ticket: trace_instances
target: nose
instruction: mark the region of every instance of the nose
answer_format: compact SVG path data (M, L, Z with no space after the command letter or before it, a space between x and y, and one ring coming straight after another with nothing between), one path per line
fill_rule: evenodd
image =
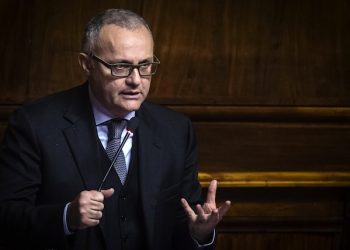
M141 77L137 68L134 68L131 73L127 79L126 79L128 84L139 85L141 82Z

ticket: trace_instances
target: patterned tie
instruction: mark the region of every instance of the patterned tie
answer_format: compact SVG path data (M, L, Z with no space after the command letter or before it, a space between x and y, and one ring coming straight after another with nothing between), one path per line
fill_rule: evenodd
M121 136L122 132L126 126L127 122L126 120L114 119L109 121L107 125L108 127L108 140L106 148L106 152L110 160L112 161L116 153L118 148L121 143ZM124 153L121 151L117 159L114 164L114 167L119 177L122 184L124 185L127 174L127 170Z

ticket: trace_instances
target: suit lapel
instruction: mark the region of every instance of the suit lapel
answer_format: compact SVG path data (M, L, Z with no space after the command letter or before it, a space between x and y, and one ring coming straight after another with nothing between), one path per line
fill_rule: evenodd
M149 241L150 249L152 249L154 238L155 210L161 177L160 173L162 158L162 144L156 133L157 129L154 123L150 123L150 117L138 112L138 115L140 122L137 132L140 136L138 137L139 147L139 161L140 181L141 199L148 237Z
M91 134L91 130L90 126L86 123L82 122L77 122L77 123L66 129L64 131L65 136L69 144L74 158L77 165L79 169L80 174L85 185L85 190L96 190L99 184L97 176L100 176L100 167L98 163L99 162L98 158L97 149L95 151L94 148L96 143L96 139Z
M102 178L101 168L99 165L98 146L97 135L92 111L88 96L87 84L81 93L81 95L73 101L66 113L65 118L71 122L71 126L66 128L63 132L71 150L74 159L79 169L80 174L85 185L85 190L92 190L97 189L99 180Z

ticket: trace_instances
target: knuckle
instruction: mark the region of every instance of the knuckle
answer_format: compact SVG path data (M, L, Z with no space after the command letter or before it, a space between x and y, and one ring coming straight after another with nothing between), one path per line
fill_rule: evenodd
M101 219L103 215L104 214L100 211L98 212L97 213L97 218Z
M79 214L82 215L86 214L86 210L82 207L79 207Z
M82 198L83 197L85 197L89 195L89 191L85 191L87 190L83 191L82 191L79 196Z
M100 192L96 192L94 193L93 194L93 198L96 200L103 200L103 196Z
M81 207L82 206L86 206L88 204L87 200L83 199L81 199L79 203Z

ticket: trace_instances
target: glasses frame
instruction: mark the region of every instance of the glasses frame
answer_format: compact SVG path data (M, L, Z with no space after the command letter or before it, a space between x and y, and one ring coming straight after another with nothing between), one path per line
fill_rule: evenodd
M141 63L136 65L127 63L112 63L112 64L105 61L97 56L93 54L90 54L89 56L96 61L100 63L106 67L110 69L112 77L113 76L119 78L125 78L130 76L132 72L135 68L137 69L140 76L143 77L152 76L156 74L157 68L156 69L152 74L152 72L149 74L141 74L140 69L140 67L147 65L151 65L149 66L155 65L159 65L160 63L159 59L154 55L153 56L153 62L149 62ZM125 76L118 76L114 74L113 73L113 67L117 67L115 66L125 66L129 67L129 71L127 75Z

